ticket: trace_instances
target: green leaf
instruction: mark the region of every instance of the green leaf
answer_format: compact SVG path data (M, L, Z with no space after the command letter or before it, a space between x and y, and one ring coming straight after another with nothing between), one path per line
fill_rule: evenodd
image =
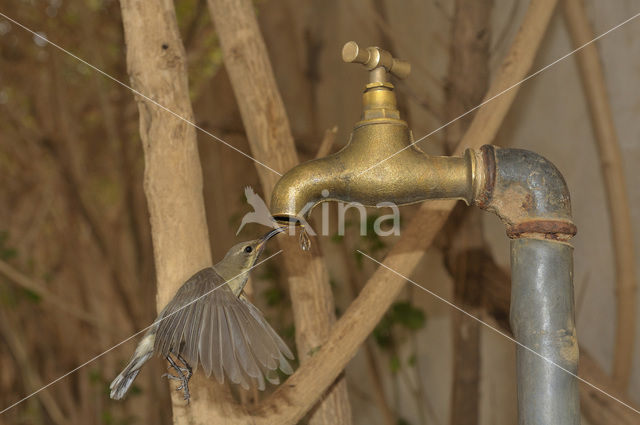
M106 425L110 425L113 424L113 416L110 411L106 410L104 411L103 411L101 415L102 423Z
M337 233L331 236L331 241L335 243L342 243L344 236Z
M0 259L5 260L9 260L13 258L17 257L17 251L14 249L6 246L8 241L9 235L7 231L0 231Z
M367 229L366 236L369 237L376 237L379 236L375 233L374 228L375 221L380 217L376 214L371 214L366 216L366 231Z
M392 307L392 314L395 320L396 321L405 327L411 330L417 330L423 328L425 323L425 315L422 310L405 301L406 302L397 302Z
M278 280L278 279L280 275L279 269L272 263L268 263L263 265L261 268L263 271L258 277L259 279L264 280L269 280L274 281Z
M132 396L141 394L143 392L141 388L141 387L137 386L139 385L133 384L130 389L129 392L130 396L131 394Z
M314 356L320 349L321 347L321 345L314 347L309 350L307 354L310 357Z
M31 290L26 288L22 288L22 292L24 296L27 300L35 303L39 303L41 301L42 297L37 293Z
M414 353L409 357L407 361L408 365L412 367L415 366L416 362L416 354Z
M295 337L295 327L292 323L291 325L283 329L282 334L283 337L288 339L293 340Z
M373 335L374 339L378 345L382 348L390 348L393 344L393 338L391 330L393 324L393 320L388 314L383 317L378 325L374 328Z
M359 270L360 268L360 271L363 267L364 256L359 252L355 250L354 255L356 264Z
M394 356L391 357L390 362L390 369L392 373L396 373L400 370L401 366L401 363L399 357L394 355Z
M8 249L1 249L0 252L0 259L5 260L9 260L13 258L17 257L17 252L16 250L11 248L6 248Z
M0 286L0 303L5 306L15 307L19 303L14 290L10 287L2 285L4 286Z
M268 305L273 307L280 304L284 300L285 296L284 291L278 287L274 287L268 289L263 292L263 296L264 296Z
M89 371L88 376L90 383L94 384L101 383L105 380L104 379L99 370L93 369Z
M331 277L330 276L329 283L329 284L332 290L335 290L339 288L339 286L337 282Z

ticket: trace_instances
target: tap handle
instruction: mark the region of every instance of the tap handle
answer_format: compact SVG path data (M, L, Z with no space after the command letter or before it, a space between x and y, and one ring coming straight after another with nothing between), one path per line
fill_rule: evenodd
M411 68L410 63L404 60L394 58L391 53L378 47L369 47L365 49L360 48L355 41L349 41L343 46L342 53L342 58L344 62L351 63L359 63L364 65L369 71L373 71L374 69L383 67L385 71L393 75L398 78L403 79L409 75Z

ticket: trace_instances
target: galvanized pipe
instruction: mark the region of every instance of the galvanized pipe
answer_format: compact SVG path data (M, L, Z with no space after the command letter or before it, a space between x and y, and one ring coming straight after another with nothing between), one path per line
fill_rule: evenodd
M572 374L577 374L578 360L578 347L574 319L573 284L573 249L568 243L530 238L521 238L511 240L511 260L512 282L510 321L515 338L521 344L517 348L517 376L519 425L580 425L578 382Z
M481 182L475 204L498 215L506 226L508 235L511 239L511 257L512 283L510 321L515 338L519 344L517 348L518 416L520 425L580 425L579 395L576 377L579 354L574 318L573 291L573 247L567 242L577 231L572 221L569 191L562 175L550 161L532 152L518 149L501 149L487 145L476 154Z

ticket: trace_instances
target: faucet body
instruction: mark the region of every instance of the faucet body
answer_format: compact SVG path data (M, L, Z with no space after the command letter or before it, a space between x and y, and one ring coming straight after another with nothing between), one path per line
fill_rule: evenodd
M366 206L375 206L382 202L391 202L397 205L404 205L430 199L456 198L470 203L472 199L472 179L474 159L469 153L462 157L430 157L415 146L409 146L413 136L404 121L385 118L380 118L366 122L355 128L347 145L337 153L301 164L288 172L279 180L274 189L271 202L271 211L275 218L282 221L294 221L298 218L306 218L314 206L321 202L335 200L360 203ZM383 163L369 170L367 168L387 158Z
M298 165L284 175L277 183L272 194L271 207L272 215L279 221L293 221L306 218L314 206L323 201L336 200L361 203L366 206L375 206L381 202L392 202L398 205L406 205L428 199L462 199L470 204L472 198L473 168L473 157L468 153L461 157L436 157L428 156L413 144L413 136L405 121L401 120L397 108L393 85L386 81L385 66L407 75L408 64L390 57L388 53L376 48L369 48L366 54L347 43L342 56L361 61L369 67L382 63L377 68L370 68L371 82L366 85L363 95L363 111L361 119L355 126L348 143L342 150L332 155Z
M501 149L487 144L478 150L468 150L460 157L428 156L414 145L412 135L406 123L400 119L392 84L386 81L386 72L406 76L408 64L398 61L376 47L363 52L353 43L347 43L343 52L344 61L363 63L370 71L370 82L364 91L362 119L355 126L348 144L336 154L301 164L283 175L274 188L271 203L271 213L277 221L302 223L316 204L326 201L358 202L369 207L388 202L403 205L433 199L459 199L498 215L506 227L507 235L511 240L512 291L510 322L517 343L518 415L520 425L580 425L578 388L575 374L578 366L578 347L574 318L572 271L573 248L567 242L577 231L572 221L569 192L562 175L552 163L535 153L518 149Z

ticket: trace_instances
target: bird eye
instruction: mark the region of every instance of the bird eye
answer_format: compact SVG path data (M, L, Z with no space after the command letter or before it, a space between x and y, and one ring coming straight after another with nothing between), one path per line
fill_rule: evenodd
M247 246L244 248L244 252L249 253L253 252L252 251L252 247L251 246Z

